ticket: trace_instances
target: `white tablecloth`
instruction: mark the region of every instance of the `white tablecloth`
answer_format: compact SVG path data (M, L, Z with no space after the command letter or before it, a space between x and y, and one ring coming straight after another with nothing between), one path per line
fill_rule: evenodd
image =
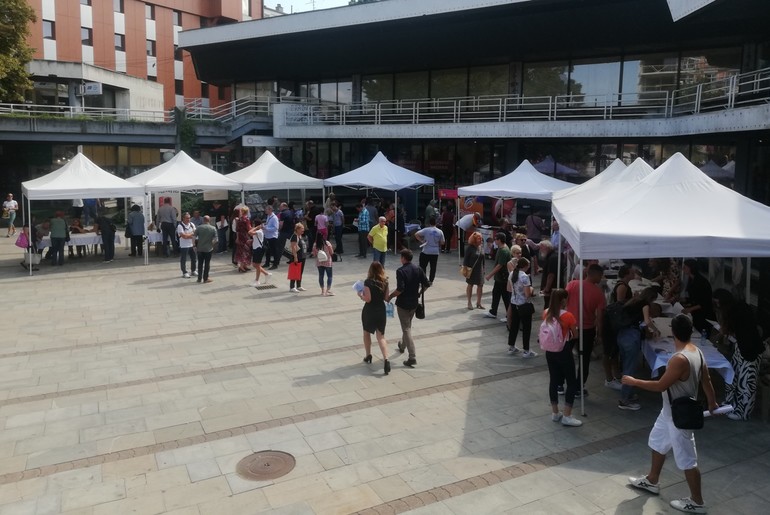
M148 243L153 244L158 243L162 243L162 237L163 237L162 233L155 231L148 231L147 234L147 239Z
M669 338L662 338L658 340L644 340L642 346L642 350L646 360L650 366L653 377L657 377L660 373L660 369L664 368L675 351L675 345L673 339ZM734 377L734 371L728 360L708 341L703 347L699 346L705 358L708 368L716 370L724 379L726 384L732 384ZM693 343L699 344L697 340L693 340Z
M70 242L66 243L65 246L88 245L96 245L102 243L102 236L95 233L88 233L76 234L70 233ZM50 236L42 237L41 244L41 248L50 247L51 243ZM115 236L115 243L120 245L121 241L120 235L116 233Z
M417 231L421 229L421 226L418 224L411 224L407 223L406 225L405 223L405 230L407 234L413 230Z

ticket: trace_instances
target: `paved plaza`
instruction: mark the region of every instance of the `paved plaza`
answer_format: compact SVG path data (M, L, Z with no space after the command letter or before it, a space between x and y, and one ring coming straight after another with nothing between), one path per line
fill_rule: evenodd
M662 477L660 498L626 487L627 476L646 472L649 460L646 436L660 408L660 395L642 393L640 412L618 411L615 392L604 387L600 364L593 361L583 427L567 428L550 421L547 393L548 373L543 355L527 360L507 355L505 324L467 310L456 256L440 255L438 277L426 296L427 319L414 323L418 368L404 368L395 346L400 334L397 318L389 320L387 332L394 371L384 377L377 351L371 366L363 363L359 300L350 286L364 275L369 263L346 254L334 267L334 297L320 297L315 267L309 262L303 284L309 291L291 295L284 265L272 275L277 289L258 290L250 286L254 275L236 273L227 254L214 256L210 285L182 278L177 259L152 258L146 267L119 245L114 263L101 264L98 256L66 260L64 267L43 266L30 278L19 265L21 254L10 239L0 237L0 284L5 298L0 373L0 514L141 514L208 515L267 513L298 514L398 513L429 514L551 514L672 513L668 501L688 494L683 475L669 458ZM770 426L758 420L740 423L721 418L709 420L697 437L706 500L711 513L752 514L767 512L770 495ZM248 481L236 474L235 465L250 453L263 450L285 451L296 457L296 467L288 475L269 481ZM393 283L398 259L389 255L386 268ZM483 299L489 307L491 283ZM355 236L345 237L352 251Z

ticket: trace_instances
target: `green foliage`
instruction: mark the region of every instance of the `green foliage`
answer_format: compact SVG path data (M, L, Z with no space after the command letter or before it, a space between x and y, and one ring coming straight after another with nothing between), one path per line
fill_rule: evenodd
M36 21L34 10L29 6L25 0L0 0L0 102L19 102L24 100L24 92L32 87L32 83L25 69L25 65L32 59L33 49L29 47L26 41L29 31L28 24Z
M179 125L179 141L181 150L189 154L194 146L196 137L195 128L195 123L190 119L184 118Z

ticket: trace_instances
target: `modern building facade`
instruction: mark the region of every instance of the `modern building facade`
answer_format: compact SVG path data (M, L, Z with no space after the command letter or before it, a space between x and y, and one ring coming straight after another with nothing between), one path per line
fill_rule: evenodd
M478 183L511 170L525 158L535 163L551 155L569 180L579 182L601 172L615 157L629 162L640 155L655 167L675 152L682 152L699 166L714 161L722 182L759 201L770 204L770 34L770 3L763 0L698 1L664 0L492 0L388 0L374 3L181 32L179 45L190 53L199 78L213 84L233 87L235 103L264 102L272 115L273 130L256 131L243 138L270 149L289 165L319 178L334 175L366 162L379 150L399 165L434 176L440 188ZM239 160L249 161L260 150L237 148ZM756 286L770 292L767 272Z

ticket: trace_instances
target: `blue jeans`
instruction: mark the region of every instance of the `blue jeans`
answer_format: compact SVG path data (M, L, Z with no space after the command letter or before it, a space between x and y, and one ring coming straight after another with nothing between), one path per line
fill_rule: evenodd
M52 260L52 264L60 266L63 265L64 259L64 254L65 238L58 238L51 237Z
M318 269L319 280L319 284L322 289L324 288L324 274L326 274L327 281L326 284L326 289L328 290L331 288L333 275L333 271L332 267L319 266Z
M623 375L634 375L636 371L641 350L641 334L638 327L622 328L618 333L617 338L621 362L622 372ZM626 402L632 397L633 391L633 387L623 384L621 391L621 399Z
M342 237L343 235L343 226L334 226L335 238L335 242L336 246L335 250L337 254L342 254L344 253Z
M387 251L380 251L376 248L372 248L373 256L373 260L371 261L378 261L384 266L385 266L385 262Z

